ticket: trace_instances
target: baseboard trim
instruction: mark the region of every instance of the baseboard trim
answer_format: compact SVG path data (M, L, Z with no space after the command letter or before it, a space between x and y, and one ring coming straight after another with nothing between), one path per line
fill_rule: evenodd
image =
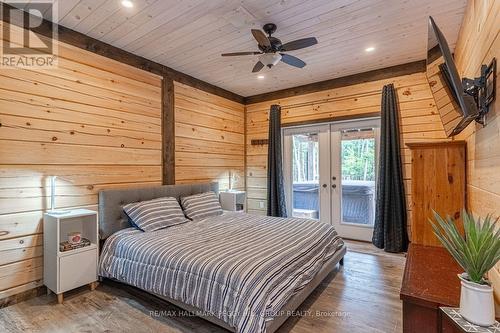
M25 301L45 294L47 293L47 288L44 286L40 286L35 288L24 291L20 293L5 297L6 298L0 299L0 309L6 307Z

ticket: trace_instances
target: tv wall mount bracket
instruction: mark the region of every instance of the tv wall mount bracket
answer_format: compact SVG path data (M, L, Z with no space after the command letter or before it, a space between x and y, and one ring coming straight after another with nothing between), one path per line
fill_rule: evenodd
M496 70L496 58L493 58L489 65L481 65L481 76L474 79L462 78L462 84L465 92L473 97L479 110L479 116L474 120L486 127L486 116L489 110L490 104L494 101L496 92L496 81L497 77Z

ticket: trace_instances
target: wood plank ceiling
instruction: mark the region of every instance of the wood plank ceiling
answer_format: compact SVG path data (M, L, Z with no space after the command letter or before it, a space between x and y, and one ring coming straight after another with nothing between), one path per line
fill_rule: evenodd
M59 0L59 23L65 26L221 87L244 96L253 95L424 59L426 52L427 30L427 15L433 15L454 50L467 0L241 0L131 0L134 4L133 8L125 8L119 0ZM301 58L309 64L302 70L281 63L270 70L262 70L265 78L260 80L251 71L258 56L222 58L219 53L258 50L250 32L250 28L258 28L271 21L279 26L275 36L285 42L303 37L316 36L319 42L316 46L289 53ZM375 47L374 51L369 53L364 50L369 47Z

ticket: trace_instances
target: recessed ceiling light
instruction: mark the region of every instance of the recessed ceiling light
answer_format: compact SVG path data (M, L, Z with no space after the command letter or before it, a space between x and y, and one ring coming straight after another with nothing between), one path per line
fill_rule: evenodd
M375 47L369 47L364 50L367 52L373 52L375 49Z
M122 0L121 3L124 7L128 8L132 8L134 5L134 3L130 0Z
M263 79L266 77L263 75L258 75L257 78L259 79Z

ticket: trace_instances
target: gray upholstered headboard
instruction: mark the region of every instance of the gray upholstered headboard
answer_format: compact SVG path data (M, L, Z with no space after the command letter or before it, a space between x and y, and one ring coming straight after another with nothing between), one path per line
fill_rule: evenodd
M105 239L114 233L130 226L127 217L123 211L122 206L129 203L147 200L162 197L174 197L178 199L184 196L211 191L218 193L218 182L206 183L183 185L169 185L149 187L109 190L104 190L99 192L99 233L100 239Z

